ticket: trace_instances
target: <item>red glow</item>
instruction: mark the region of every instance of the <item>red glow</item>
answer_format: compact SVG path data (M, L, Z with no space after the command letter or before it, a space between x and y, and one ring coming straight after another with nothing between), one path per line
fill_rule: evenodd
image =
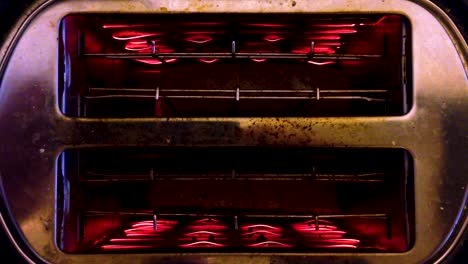
M135 31L131 31L127 30L129 31L120 31L113 34L112 37L117 40L128 40L142 38L153 36L160 35L160 33L155 33Z
M323 47L317 46L314 48L314 52L319 53L325 53L330 54L335 53L335 50L333 48L327 47Z
M315 36L309 37L306 39L313 40L340 40L341 38L340 36L336 35L327 35L325 36Z
M306 61L311 64L322 66L323 65L328 65L333 64L336 62L334 61L330 61L318 62L310 60Z
M315 27L324 27L328 28L345 27L353 27L357 24L321 24L317 25L312 25Z
M127 50L134 51L145 50L149 50L151 47L146 44L148 43L145 42L141 44L139 43L134 43L130 42L126 44L125 49Z
M281 228L269 225L261 224L254 224L252 225L243 226L242 229L243 230L268 230L268 229L272 230L276 230L280 231L282 230Z
M153 220L146 220L148 221L143 221L132 224L132 227L147 226L153 226L154 222ZM157 222L158 226L161 225L174 225L178 223L177 221L165 220L158 220Z
M282 235L277 233L276 233L266 230L256 230L256 231L245 233L244 232L243 236L249 236L262 235L267 238L269 239L275 237L279 237Z
M358 32L356 31L358 30L350 29L330 29L328 30L324 30L312 32L307 32L310 33L328 34L350 34Z
M355 245L314 245L315 248L348 248L355 249L358 247Z
M343 237L346 233L345 231L331 230L318 230L312 229L310 230L298 230L299 232L303 232L307 233L305 234L304 235L312 237L327 237L331 235L335 236L339 236Z
M181 245L179 246L181 247L222 247L226 246L222 244L209 241L197 241L192 243Z
M199 61L207 63L213 63L219 60L220 59L199 59Z
M101 27L108 29L107 28L127 28L144 27L153 26L157 26L160 24L106 24Z
M218 223L219 221L219 220L211 218L203 218L205 219L200 219L195 221L195 223Z
M319 53L323 53L330 54L335 53L335 50L333 48L329 47L325 47L315 46L314 48L314 52ZM305 53L309 53L310 51L310 47L302 47L304 48L300 48L292 50L293 53L298 53L302 54Z
M249 247L292 247L292 245L279 242L275 241L267 241L263 242L247 245Z
M162 64L162 62L156 59L135 59L135 61L141 62L147 64L153 65L157 65Z
M214 232L203 230L202 231L198 231L185 234L185 236L195 237L200 238L209 238L211 236L223 236L223 234L221 233Z
M197 230L214 231L219 230L223 230L227 228L227 226L223 225L210 224L208 225L196 225L188 226L189 229Z
M316 234L304 233L306 234L302 234L307 238L321 238L334 239L338 239L343 237L343 234Z
M257 62L263 62L267 60L265 59L252 59L252 61Z
M338 239L332 239L314 238L313 240L309 240L309 242L324 243L336 244L349 245L357 245L360 241L361 240L353 239L340 238Z
M205 43L211 41L212 39L211 37L202 35L196 35L198 36L194 36L184 39L187 41L199 44Z
M267 35L269 36L265 36L264 38L266 41L273 42L279 41L285 38L275 35Z
M248 24L249 26L264 27L274 27L276 28L285 27L288 25L280 24L275 24L261 23L257 23L255 24Z
M109 240L109 241L115 243L136 242L148 242L161 241L164 239L160 238L114 238Z
M171 63L176 61L178 60L174 58L172 59L166 59L165 62L167 63Z
M387 18L389 16L384 16L378 20L374 25L377 24L381 23L381 22Z
M168 48L162 45L158 45L157 47L157 51L160 53L166 53L173 52L174 50L170 48ZM147 53L149 51L145 50L138 50L137 52L143 53Z
M319 219L318 220L318 221L314 219L310 220L308 220L304 222L295 224L292 225L309 225L307 226L315 225L317 221L320 224L333 224L333 222L327 220Z
M297 230L299 231L304 230L308 230L313 229L317 230L316 227L317 226L313 223L307 223L307 222L305 223L293 224L292 226ZM318 227L319 227L318 230L335 230L338 228L335 226L331 225L327 225L319 224Z
M148 232L144 233L146 232L137 232L133 233L126 233L125 235L128 237L156 237L160 235L160 233Z
M320 46L341 46L341 43L339 42L320 42L320 44L319 42Z
M123 231L127 234L130 233L154 233L169 230L173 228L172 226L162 226L158 225L156 230L155 231L153 226L135 228L127 229Z
M106 250L120 250L137 249L150 249L155 248L155 246L145 245L103 245L99 248Z

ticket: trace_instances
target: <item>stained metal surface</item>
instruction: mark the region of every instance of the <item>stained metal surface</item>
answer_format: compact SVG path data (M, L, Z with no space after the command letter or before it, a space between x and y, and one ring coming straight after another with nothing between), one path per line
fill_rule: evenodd
M0 50L7 55L2 58L0 92L0 171L4 197L17 226L33 251L46 261L56 263L72 262L79 263L107 262L122 263L184 262L197 263L343 263L347 262L370 263L410 263L436 260L451 246L461 227L467 220L465 211L468 168L466 161L468 154L468 88L466 56L467 46L451 23L437 8L425 1L346 1L342 0L324 1L277 1L257 0L253 1L205 0L195 1L48 1L49 5L37 11L19 35L17 27ZM415 201L416 241L410 252L398 254L352 254L348 253L326 254L322 253L298 254L198 254L67 255L59 251L54 233L55 217L56 158L63 149L70 147L105 146L109 145L182 146L211 146L215 145L238 146L272 145L276 146L399 147L409 150L413 154L415 169ZM412 66L414 97L414 106L408 114L402 117L336 118L194 118L161 119L153 118L127 119L101 119L69 118L62 115L57 106L59 76L58 39L58 24L65 14L79 12L123 12L135 13L202 12L307 12L315 13L334 12L392 12L406 15L412 24ZM9 229L14 230L15 226L8 224ZM11 49L10 42L17 45ZM2 218L9 217L2 212Z

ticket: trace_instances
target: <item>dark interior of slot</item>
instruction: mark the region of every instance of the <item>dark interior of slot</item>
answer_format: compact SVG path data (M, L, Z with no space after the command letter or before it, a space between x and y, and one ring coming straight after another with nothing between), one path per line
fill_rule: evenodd
M60 108L65 115L77 117L264 117L359 116L383 116L402 115L408 112L412 104L409 75L410 71L409 24L403 16L389 14L353 15L279 14L159 14L158 16L146 15L69 15L62 20L60 44L61 68Z
M413 239L413 210L412 163L409 153L400 149L322 149L278 148L109 148L67 149L59 158L58 173L59 177L57 241L60 248L67 253L151 252L400 252L410 250Z

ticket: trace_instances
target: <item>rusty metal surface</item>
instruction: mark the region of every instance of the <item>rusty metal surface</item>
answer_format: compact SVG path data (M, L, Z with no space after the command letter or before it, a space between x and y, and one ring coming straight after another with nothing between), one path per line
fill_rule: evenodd
M400 0L384 1L344 0L322 1L297 0L293 1L252 0L244 1L216 0L180 1L160 0L136 1L48 1L24 27L21 36L12 34L1 50L6 54L1 63L0 104L0 173L3 186L3 195L19 229L29 245L43 260L55 263L75 262L80 263L107 262L122 263L135 262L144 263L163 262L218 263L342 263L347 262L370 263L412 263L427 260L434 261L452 245L453 239L466 219L464 211L468 169L466 162L468 155L468 88L466 56L467 46L451 23L436 7L423 0L411 2ZM408 253L394 254L311 253L307 254L183 254L70 255L62 253L56 245L55 228L55 165L58 154L66 148L110 145L179 146L204 145L249 146L267 145L276 146L394 147L405 148L412 153L415 163L415 194L416 242ZM386 12L400 13L408 17L412 26L414 106L408 114L400 117L338 118L230 118L162 119L152 118L130 119L97 119L71 118L63 116L58 109L58 28L60 19L67 14L77 12L136 12L141 13L180 12ZM13 50L8 44L16 42L16 46ZM457 229L451 230L456 223Z

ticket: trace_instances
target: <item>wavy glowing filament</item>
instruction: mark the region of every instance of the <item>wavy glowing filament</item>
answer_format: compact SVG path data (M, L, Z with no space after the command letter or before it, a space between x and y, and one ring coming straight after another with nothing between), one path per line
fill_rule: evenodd
M186 38L185 40L191 42L199 44L206 43L212 40L212 38L208 36L200 35L196 35L198 36L194 36Z
M219 222L219 220L211 218L203 218L205 219L200 219L195 221L195 223L215 223Z
M148 237L152 238L153 237L157 237L161 235L161 233L157 233L151 232L153 233L145 232L137 232L133 233L126 233L125 235L128 237Z
M272 42L276 42L284 39L285 38L275 35L267 35L269 36L265 36L264 39L267 41Z
M330 61L318 62L310 60L306 61L311 64L322 66L323 65L328 65L333 64L336 62L334 61Z
M151 249L156 247L157 246L147 245L103 245L99 248L106 250L121 250L138 249Z
M311 240L308 240L309 242L322 243L338 244L345 245L355 245L359 244L360 240L354 239L340 238L336 239L320 238L315 238Z
M256 230L260 229L265 230L271 229L269 230L282 230L281 228L269 225L261 224L254 224L252 225L247 225L242 227L243 230Z
M127 40L143 38L153 36L160 35L160 33L138 32L140 31L120 31L113 34L112 37L117 40Z
M252 61L257 62L264 62L267 60L265 59L252 59Z
M249 236L262 235L266 237L266 238L279 237L283 235L266 230L256 230L256 231L245 233L244 232L243 236Z
M213 236L221 236L224 234L220 233L214 232L203 230L202 231L198 231L189 233L186 233L185 236L196 237L204 237L202 238Z
M310 228L316 229L317 226L313 223L302 223L298 224L293 224L292 226L297 230L307 230L312 229ZM337 230L337 227L332 225L327 225L319 224L318 227L319 227L318 230Z
M353 29L331 29L327 30L322 30L320 31L308 32L309 33L328 34L348 34L357 33L357 30Z
M292 245L279 242L275 241L266 241L262 242L248 245L246 246L250 247L292 247Z
M192 243L181 245L179 246L181 247L222 247L226 246L222 244L209 241L197 241Z
M158 65L163 63L160 60L156 59L135 59L135 61L141 62L147 64L154 65Z
M109 240L109 241L115 243L127 243L125 242L133 243L150 242L161 241L164 239L160 238L114 238Z
M342 236L346 234L346 232L345 231L329 230L325 230L305 229L303 230L298 230L296 231L305 233L310 236L314 236L331 235L340 235Z
M209 225L196 225L188 226L189 229L196 230L203 230L212 231L219 230L223 230L227 228L227 226L223 225L207 224Z
M346 27L353 27L357 25L353 23L354 24L324 24L312 25L315 27L323 27L327 28Z
M132 224L132 227L136 227L144 225L149 225L153 226L154 222L153 220L146 220L148 221L143 221ZM159 220L157 221L158 225L174 225L178 223L177 221L165 220Z
M355 249L358 247L355 245L314 245L315 248L346 248Z
M220 59L199 59L199 61L206 63L213 63L219 60Z

